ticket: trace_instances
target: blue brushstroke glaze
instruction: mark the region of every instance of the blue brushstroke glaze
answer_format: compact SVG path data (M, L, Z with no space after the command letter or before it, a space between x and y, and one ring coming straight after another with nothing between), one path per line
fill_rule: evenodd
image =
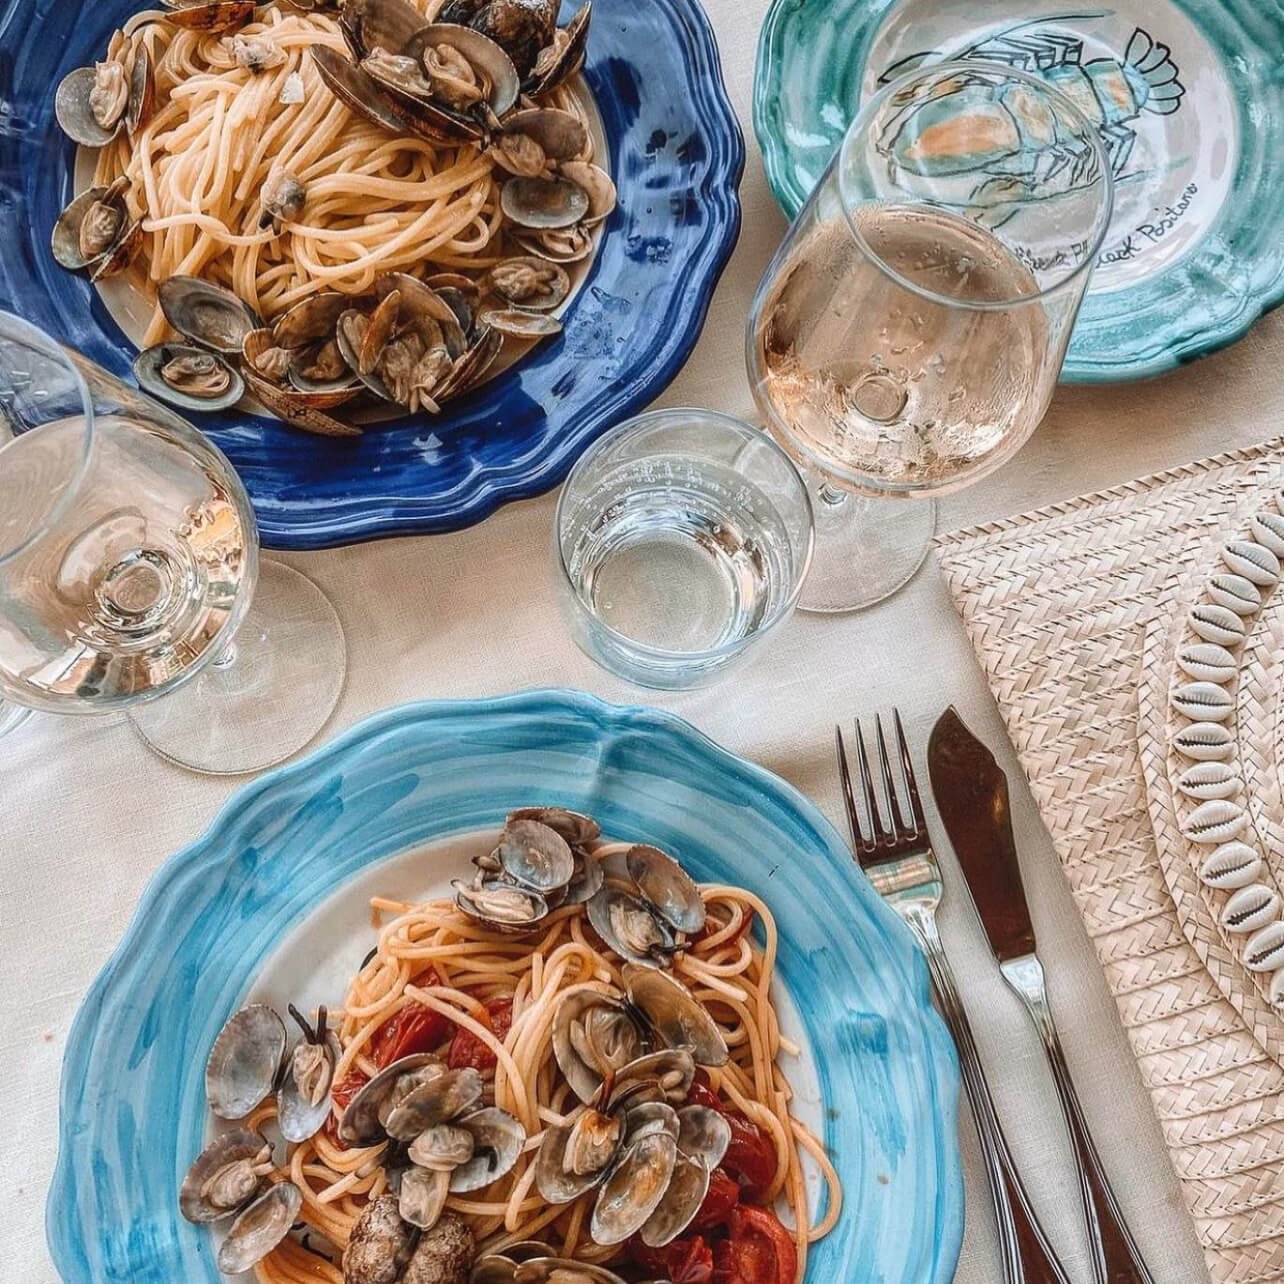
M807 1275L814 1284L944 1284L953 1277L962 1231L962 1194L956 1133L957 1065L943 1028L930 1007L926 970L905 929L856 872L843 841L809 802L780 779L727 753L671 714L608 705L576 692L536 691L495 700L414 704L376 716L300 762L267 774L235 795L204 836L169 861L150 884L122 943L91 989L71 1030L63 1071L59 1159L47 1206L47 1233L54 1260L68 1284L217 1284L212 1237L177 1216L177 1187L207 1127L202 1071L208 1047L283 937L329 895L370 864L441 837L498 826L511 806L553 802L596 814L608 833L640 835L678 852L697 878L735 881L769 898L782 932L782 979L803 1014L828 1107L826 1141L845 1184L848 1202L840 1226L813 1254Z
M566 311L567 330L600 336L590 354L551 341L436 419L407 419L373 429L360 439L321 439L239 411L192 417L230 457L249 490L266 547L315 550L385 536L455 530L480 521L505 502L542 493L561 482L580 453L598 436L654 399L681 369L702 327L713 290L738 237L744 146L739 124L726 96L715 39L698 0L596 0L585 73L601 113L620 198L587 283ZM17 312L129 381L133 350L87 280L58 268L48 249L51 228L71 194L74 149L53 120L53 88L65 73L100 57L114 28L139 8L136 0L0 0L0 78L9 114L0 116L0 308ZM673 139L700 138L702 151L650 147L656 132ZM631 250L640 241L665 244L665 252L639 259ZM678 199L682 220L672 220L668 199L654 200L655 188ZM426 452L421 441L433 431L442 445ZM603 299L625 301L628 307L603 307Z

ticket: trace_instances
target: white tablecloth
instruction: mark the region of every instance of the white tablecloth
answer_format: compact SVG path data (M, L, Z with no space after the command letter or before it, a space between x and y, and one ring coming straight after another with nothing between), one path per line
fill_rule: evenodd
M949 702L996 748L1014 783L1018 841L1057 1016L1077 1083L1124 1208L1159 1284L1192 1284L1207 1277L1153 1117L1107 990L976 663L931 563L896 599L860 616L796 618L755 666L725 687L679 696L646 696L601 672L572 647L558 613L549 551L552 498L510 506L479 527L448 537L387 542L285 559L311 575L331 597L346 626L349 655L346 690L326 736L392 704L418 698L482 696L528 686L567 685L625 702L646 698L675 711L727 746L781 774L842 820L832 756L833 718L899 705L918 745ZM122 721L38 717L0 744L0 968L5 999L0 1031L0 1208L0 1278L21 1284L57 1281L43 1242L44 1201L55 1158L59 1067L67 1031L84 991L115 946L147 881L167 856L203 829L239 781L190 775L152 756ZM1061 391L1033 442L1003 472L943 505L943 529L1008 514L1272 435L1284 428L1284 315L1274 315L1237 346L1155 383ZM1076 1283L1090 1279L1077 1196L1053 1090L1033 1028L1003 986L951 867L943 930L1016 1153L1039 1210ZM717 293L702 341L661 404L700 404L744 414L750 405L742 358L742 326L756 283L784 229L752 139L750 104L757 33L767 0L706 0L719 37L727 83L749 140L742 240ZM992 1284L1000 1278L992 1219L971 1127L963 1125L969 1215L958 1284Z

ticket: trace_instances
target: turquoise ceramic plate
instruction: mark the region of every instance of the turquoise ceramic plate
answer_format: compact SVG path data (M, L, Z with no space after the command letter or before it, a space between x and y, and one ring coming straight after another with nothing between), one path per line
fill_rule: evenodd
M771 186L790 217L797 212L826 166L859 104L885 80L926 60L977 56L1045 75L1096 119L1116 177L1116 216L1076 326L1062 377L1071 382L1101 382L1156 375L1240 338L1257 317L1284 299L1284 6L1280 0L1126 0L1107 7L1031 0L1016 7L987 0L775 0L761 34L755 93L755 124Z
M814 1115L844 1180L848 1200L838 1228L813 1254L807 1276L813 1283L945 1284L953 1275L963 1224L956 1128L957 1069L949 1043L929 1003L926 971L906 932L854 869L844 843L810 803L779 779L726 753L677 718L650 710L613 707L571 692L533 692L495 701L412 705L374 718L299 763L267 775L238 793L204 836L169 861L149 888L123 943L92 988L72 1029L63 1072L59 1161L47 1206L48 1237L55 1262L68 1284L217 1284L213 1237L177 1216L177 1187L205 1132L203 1062L222 1021L249 993L280 1004L291 992L306 1006L340 986L371 944L368 897L378 887L400 896L440 892L449 876L466 868L470 835L496 828L514 805L551 801L593 813L611 834L644 836L679 853L698 878L737 881L767 898L780 922L783 1007L806 1049L796 1071L802 1113Z

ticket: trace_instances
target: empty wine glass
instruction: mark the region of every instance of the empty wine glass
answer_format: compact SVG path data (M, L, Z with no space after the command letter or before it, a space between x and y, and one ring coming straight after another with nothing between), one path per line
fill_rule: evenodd
M312 582L287 566L259 561L257 532L249 500L231 465L210 441L179 417L69 351L26 322L0 311L0 698L15 706L71 715L127 710L137 730L156 752L191 769L217 773L252 771L288 757L319 732L338 699L345 667L344 638L333 608Z
M814 481L817 552L800 607L825 611L856 609L884 598L903 584L924 560L934 527L933 495L957 489L998 467L1021 447L1044 415L1060 371L1075 318L1110 220L1113 178L1096 127L1074 102L1039 79L1001 65L969 60L927 65L883 88L858 114L821 181L793 225L759 287L748 326L747 361L756 401L772 433Z

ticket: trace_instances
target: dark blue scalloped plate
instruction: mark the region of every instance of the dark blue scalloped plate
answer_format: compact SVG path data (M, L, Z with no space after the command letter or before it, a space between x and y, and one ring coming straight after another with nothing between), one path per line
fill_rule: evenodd
M610 835L643 836L677 853L699 879L743 885L769 902L779 928L782 1020L804 1049L803 1060L787 1067L801 1112L822 1132L845 1187L844 1208L834 1233L814 1247L807 1269L808 1284L949 1284L961 1241L963 1207L956 1125L958 1069L945 1029L931 1006L925 964L905 928L854 867L848 847L810 802L779 778L726 752L672 714L609 705L573 691L535 691L495 700L414 704L376 716L300 762L267 774L238 792L203 836L170 860L153 880L121 945L94 984L73 1024L63 1068L58 1165L47 1204L47 1231L53 1259L68 1284L218 1284L214 1236L178 1217L176 1190L206 1131L203 1064L220 1025L249 993L273 1003L314 1001L306 987L338 960L337 987L370 945L369 895L441 896L451 875L465 872L469 836L495 829L513 806L553 802L595 814Z
M448 531L474 524L506 501L538 495L561 482L580 453L600 434L653 400L679 371L699 335L714 287L739 234L743 138L725 93L715 39L698 0L596 0L585 77L599 108L620 198L590 273L563 318L566 330L439 417L396 420L353 441L315 438L242 411L196 417L198 424L231 457L252 497L264 545L282 549L316 549L394 535ZM113 29L141 6L141 0L2 0L0 18L0 307L18 313L127 379L134 349L86 280L57 268L48 250L49 230L71 193L74 150L53 121L53 90L63 73L100 55Z

